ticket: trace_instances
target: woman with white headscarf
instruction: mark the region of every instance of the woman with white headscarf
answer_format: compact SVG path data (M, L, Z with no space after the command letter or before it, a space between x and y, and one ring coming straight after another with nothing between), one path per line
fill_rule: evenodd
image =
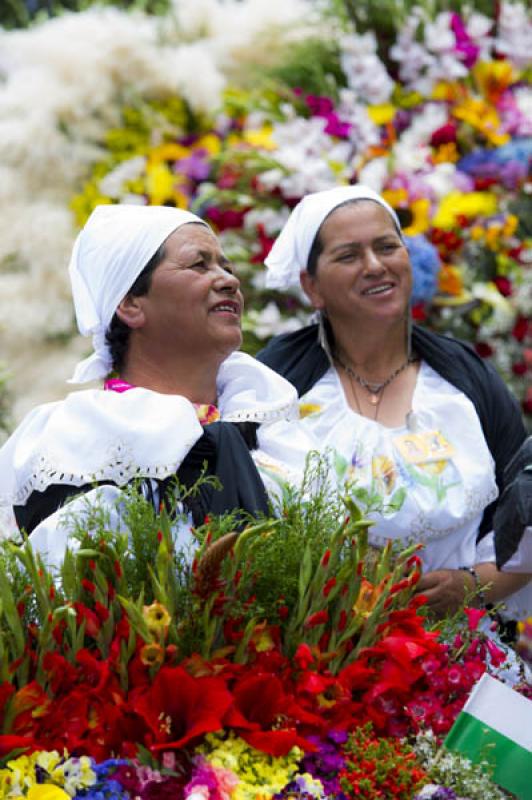
M530 577L497 572L493 545L492 522L496 500L502 485L504 468L526 436L518 406L495 371L467 345L410 324L412 277L408 254L395 211L377 194L364 186L354 184L308 195L295 207L267 259L267 285L281 290L300 283L319 315L319 323L276 338L257 357L296 385L306 417L300 423L319 449L333 448L339 472L371 497L375 493L384 499L384 510L376 516L370 535L374 544L381 545L391 538L423 542L421 556L425 570L419 586L435 613L453 611L463 600L466 592L487 585L485 601L496 602L513 594L508 602L509 614L531 610L528 589L513 595Z
M0 451L0 504L12 508L19 527L29 533L33 545L47 554L51 563L60 559L64 551L72 509L80 509L92 501L116 508L124 485L141 478L143 491L158 507L177 477L182 484L193 485L207 462L207 473L219 477L223 489L217 490L207 481L184 509L196 524L203 522L205 514L242 509L253 514L268 511L267 495L250 455L256 426L297 414L297 397L292 385L247 355L236 352L242 341L240 323L243 301L238 282L211 229L196 215L171 207L97 206L75 242L69 269L79 332L92 337L94 353L77 365L71 383L104 380L104 386L71 393L62 401L44 405L32 410ZM84 492L64 508L66 499Z

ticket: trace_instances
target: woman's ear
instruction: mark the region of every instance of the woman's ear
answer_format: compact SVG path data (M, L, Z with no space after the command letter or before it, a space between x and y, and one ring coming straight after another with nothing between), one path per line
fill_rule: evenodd
M130 328L134 329L143 327L145 320L144 310L141 296L135 296L129 293L121 302L117 308L115 313L120 320Z
M316 310L320 310L324 308L324 303L318 288L316 278L315 276L311 275L306 271L302 271L300 274L300 282L303 290Z

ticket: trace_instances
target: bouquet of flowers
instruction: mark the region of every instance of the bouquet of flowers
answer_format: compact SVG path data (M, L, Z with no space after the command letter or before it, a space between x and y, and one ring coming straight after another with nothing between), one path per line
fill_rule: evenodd
M438 739L449 730L476 680L487 668L504 669L506 653L476 630L482 611L468 610L465 632L440 636L423 613L423 598L414 592L420 573L416 548L376 551L368 545L368 518L350 498L337 497L332 503L321 490L310 497L286 496L279 516L244 522L231 515L211 520L191 532L189 545L177 548L174 539L175 520L163 509L159 515L133 489L123 508L124 532L111 531L105 511L93 507L77 526L59 572L51 571L29 545L2 544L0 577L0 741L2 797L59 800L63 798L181 798L189 800L265 800L269 798L407 798L441 784L434 757ZM471 798L504 796L485 774L449 753L456 773L446 789ZM429 732L433 746L418 736Z

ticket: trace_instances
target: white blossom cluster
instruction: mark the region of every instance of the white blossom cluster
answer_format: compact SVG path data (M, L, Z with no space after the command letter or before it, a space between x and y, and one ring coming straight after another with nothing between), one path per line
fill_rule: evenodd
M452 13L440 12L433 21L428 18L424 9L416 7L412 11L390 51L391 56L399 65L399 76L405 87L429 97L435 84L440 80L458 79L467 75L468 69L465 63L465 54L457 45L457 38L452 27ZM513 2L502 2L497 31L492 31L493 24L491 19L477 12L469 13L465 22L465 33L473 47L478 48L478 58L485 61L495 53L506 56L516 67L523 68L530 64L530 56L532 45L532 27L530 13L523 2Z
M66 264L77 231L67 204L102 154L101 144L108 129L119 123L120 105L143 98L152 99L179 93L197 110L214 111L220 103L221 93L228 80L245 79L249 63L268 62L284 44L307 34L312 21L308 0L245 0L173 0L172 11L162 18L97 5L82 13L67 13L24 30L9 31L0 29L0 200L3 214L0 223L0 325L1 355L11 374L11 385L16 396L15 418L42 398L63 393L56 381L59 371L62 383L86 342L63 342L75 331ZM140 166L134 159L105 177L105 181L121 185L125 171L134 175Z

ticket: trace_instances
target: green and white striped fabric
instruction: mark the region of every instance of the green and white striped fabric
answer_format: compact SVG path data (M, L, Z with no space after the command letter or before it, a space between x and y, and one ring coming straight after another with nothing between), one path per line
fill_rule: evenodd
M447 749L457 751L475 763L485 759L493 768L493 779L495 783L514 794L521 800L532 800L532 701L519 694L495 678L485 673L473 689L469 698L443 743Z

